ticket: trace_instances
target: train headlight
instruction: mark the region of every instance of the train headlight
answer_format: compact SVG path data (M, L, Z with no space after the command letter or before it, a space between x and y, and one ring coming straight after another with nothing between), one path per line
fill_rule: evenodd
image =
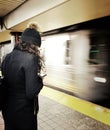
M106 83L107 79L106 81L106 78L98 77L94 77L94 80L97 82Z

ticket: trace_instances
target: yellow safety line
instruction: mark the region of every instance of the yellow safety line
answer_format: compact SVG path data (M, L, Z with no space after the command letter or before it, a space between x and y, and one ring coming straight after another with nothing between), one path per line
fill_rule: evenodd
M77 98L61 92L47 87L44 87L41 92L41 95L45 96L61 104L68 106L68 107L77 111L84 114L97 120L105 124L110 125L110 109L108 109L104 107L97 105L81 99Z

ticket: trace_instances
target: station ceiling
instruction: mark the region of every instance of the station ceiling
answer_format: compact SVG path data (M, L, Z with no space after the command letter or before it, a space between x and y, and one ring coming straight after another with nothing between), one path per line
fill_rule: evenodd
M10 13L21 5L28 0L0 0L0 17L3 17Z
M110 14L110 0L106 0L99 2L101 0L97 0L97 2L94 1L96 0L89 1L91 0L82 0L86 2L83 2L79 0L78 1L74 0L28 0L0 0L0 44L3 42L10 40L10 32L22 32L26 27L29 22L33 21L37 21L41 28L41 31L44 32L55 29L59 28L64 27L78 23L84 22L90 20L107 16ZM98 11L96 11L97 9L98 7Z
M4 20L6 16L7 16L13 12L27 1L29 0L0 0L0 44L2 41L6 41L10 39L10 34L11 30L8 30L5 26L5 30L2 30L5 24L4 25Z
M10 38L10 32L22 32L26 27L29 22L34 21L38 21L38 24L39 22L41 26L43 25L45 26L43 27L42 28L44 29L40 29L44 31L48 28L47 27L44 25L43 21L44 21L44 17L47 17L49 20L48 16L46 16L43 17L39 15L44 13L45 16L45 13L45 12L51 9L53 9L59 5L66 2L70 0L54 0L56 1L50 0L0 0L0 45L3 42L8 41ZM45 30L45 27L47 28Z

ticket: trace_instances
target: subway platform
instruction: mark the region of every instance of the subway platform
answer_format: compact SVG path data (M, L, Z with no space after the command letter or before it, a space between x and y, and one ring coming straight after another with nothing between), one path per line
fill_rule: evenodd
M54 90L47 88L42 90L39 96L39 107L40 107L38 115L38 130L110 130L110 125L104 123L96 120L90 117L80 113L73 109L72 109L66 105L65 106L64 102L68 102L67 101L62 93L61 94L59 98L58 95L54 93L53 95L52 91ZM0 113L0 130L3 130L4 125L3 123L2 116ZM61 100L62 100L63 104L62 102L61 104ZM82 109L84 109L83 107L82 105ZM55 100L53 99L56 98ZM101 118L102 114L100 117ZM108 118L107 116L106 118ZM78 100L79 102L79 99Z

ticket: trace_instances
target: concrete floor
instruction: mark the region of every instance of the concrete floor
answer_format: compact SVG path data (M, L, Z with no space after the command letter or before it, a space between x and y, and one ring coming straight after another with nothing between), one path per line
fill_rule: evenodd
M39 98L39 103L40 107L38 115L38 130L110 130L110 126L104 124L88 117L67 107L56 102L46 97L40 95ZM0 112L0 130L3 130L4 126L3 119L2 120L2 115Z

